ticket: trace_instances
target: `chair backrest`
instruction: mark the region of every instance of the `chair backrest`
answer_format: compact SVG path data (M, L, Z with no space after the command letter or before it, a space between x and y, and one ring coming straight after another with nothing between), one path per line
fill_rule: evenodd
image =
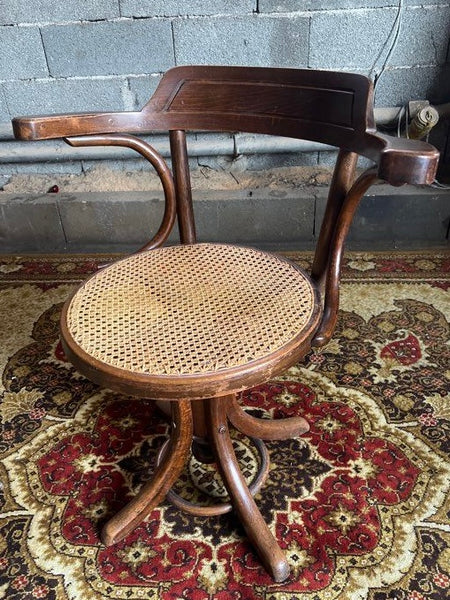
M170 129L241 131L277 135L318 141L341 147L355 145L355 139L374 128L372 104L372 84L366 77L356 74L306 70L238 67L195 67L175 67L166 73L153 96L142 110L144 127Z
M375 131L373 112L373 90L371 81L363 75L325 71L251 67L185 66L172 68L163 77L153 96L141 111L21 117L12 120L17 139L32 140L114 133L133 133L142 134L156 131L193 130L234 131L272 134L322 142L368 157L377 163L379 177L395 185L431 183L434 179L439 155L435 149L423 142L390 138Z

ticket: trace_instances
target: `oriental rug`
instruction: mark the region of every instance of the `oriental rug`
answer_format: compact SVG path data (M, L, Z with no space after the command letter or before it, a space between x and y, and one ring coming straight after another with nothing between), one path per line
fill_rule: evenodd
M101 524L124 504L151 474L157 452L167 438L168 424L151 400L141 402L100 388L78 375L66 360L57 336L60 307L76 283L112 257L63 256L43 257L3 257L0 261L0 395L0 599L94 600L117 599L208 600L436 600L450 597L450 468L449 339L448 332L450 255L436 253L348 254L344 266L341 307L337 330L331 343L320 353L313 353L281 377L244 394L241 400L254 415L277 418L302 414L311 424L310 432L301 439L268 444L271 462L269 477L255 500L289 558L291 578L281 585L271 582L232 514L209 518L189 516L165 501L121 543L107 549L98 541ZM223 487L215 472L191 460L176 489L182 496L204 502L206 492L223 496ZM245 474L252 479L260 457L251 441L236 435L234 443ZM308 253L289 256L307 268L312 258Z

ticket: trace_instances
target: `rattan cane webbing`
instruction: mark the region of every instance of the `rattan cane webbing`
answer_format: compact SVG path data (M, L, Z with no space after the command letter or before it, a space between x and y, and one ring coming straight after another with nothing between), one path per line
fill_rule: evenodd
M86 353L108 365L134 372L158 375L194 374L211 372L241 365L262 357L280 348L300 332L313 314L313 289L308 279L289 263L274 256L254 249L218 244L197 244L162 248L131 256L106 268L87 281L72 298L67 315L68 328L75 341Z

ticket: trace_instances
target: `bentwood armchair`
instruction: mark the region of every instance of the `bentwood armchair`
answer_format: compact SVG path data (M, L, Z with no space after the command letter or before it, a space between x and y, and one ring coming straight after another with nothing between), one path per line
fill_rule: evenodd
M168 70L150 101L138 112L58 115L14 118L15 137L25 141L63 137L71 146L117 145L130 147L149 160L161 178L166 200L165 213L157 235L138 252L95 273L66 301L61 320L61 334L66 354L82 374L101 385L126 394L163 401L171 410L172 432L151 479L129 503L103 526L102 541L111 545L126 537L166 495L184 511L207 516L235 510L265 567L277 582L289 576L289 565L279 545L260 514L252 495L262 486L268 463L264 449L260 476L250 490L241 474L229 434L229 422L246 435L265 440L279 440L301 435L308 430L308 424L301 416L278 421L259 420L245 412L235 399L238 392L264 382L303 358L310 349L324 346L333 334L338 310L340 264L346 235L361 197L379 179L394 185L432 183L435 175L439 152L427 143L389 137L375 132L372 102L372 84L365 76L355 74L289 69L191 66ZM339 152L311 274L282 258L249 247L196 242L185 132L189 130L238 131L278 135L317 141L336 146ZM230 496L230 503L206 508L184 502L171 490L192 450L201 460L210 461L210 447ZM134 135L156 131L169 131L173 174L156 150ZM355 170L358 154L372 159L374 166L355 179ZM163 247L177 217L182 244Z

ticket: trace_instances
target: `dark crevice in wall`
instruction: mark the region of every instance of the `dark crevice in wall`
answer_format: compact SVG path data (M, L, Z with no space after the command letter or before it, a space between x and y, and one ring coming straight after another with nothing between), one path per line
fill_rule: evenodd
M82 19L78 22L83 23L94 23L109 22L109 19L104 18L100 18L96 19L93 18L89 19Z
M138 96L137 92L132 89L131 82L129 78L126 78L126 83L128 91L132 97L133 98L132 103L132 109L135 110L140 110L141 108L138 103Z
M313 18L309 17L308 32L308 46L307 63L307 67L311 69L311 45L310 43L311 37L312 19Z
M312 235L313 239L315 239L317 235L318 229L319 229L316 222L317 218L317 197L315 194L313 197L314 202L313 209L313 221L312 226L313 224Z
M68 241L67 235L65 230L64 223L61 213L58 199L56 198L55 204L58 216L59 222L64 239L64 246L67 247Z
M43 37L42 32L42 28L39 28L39 32L42 45L43 49L44 56L46 64L48 74L49 78L51 76L49 63L47 55L47 53Z
M175 34L174 27L174 21L171 21L171 25L172 45L174 61L174 66L178 65L176 50Z

